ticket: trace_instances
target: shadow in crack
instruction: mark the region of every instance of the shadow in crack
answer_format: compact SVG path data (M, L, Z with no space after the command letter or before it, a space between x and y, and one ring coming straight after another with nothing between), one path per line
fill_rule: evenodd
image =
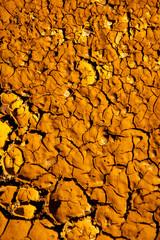
M61 205L61 201L58 201L50 200L49 206L49 210L52 215L54 216L57 211L57 210L60 206Z

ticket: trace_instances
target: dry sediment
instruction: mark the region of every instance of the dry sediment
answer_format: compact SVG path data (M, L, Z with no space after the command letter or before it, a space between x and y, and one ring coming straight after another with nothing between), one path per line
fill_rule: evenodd
M64 1L60 0L0 0L0 69L1 73L0 84L0 157L0 240L58 240L62 239L71 240L124 240L151 240L160 239L159 227L160 221L160 153L159 149L160 139L160 36L160 3L156 0L68 0Z

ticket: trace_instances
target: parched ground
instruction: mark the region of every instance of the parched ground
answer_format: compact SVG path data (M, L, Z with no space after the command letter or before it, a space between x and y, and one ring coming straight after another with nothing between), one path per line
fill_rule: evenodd
M160 240L160 133L160 5L159 0L33 0L0 0L0 118L0 240L103 240Z

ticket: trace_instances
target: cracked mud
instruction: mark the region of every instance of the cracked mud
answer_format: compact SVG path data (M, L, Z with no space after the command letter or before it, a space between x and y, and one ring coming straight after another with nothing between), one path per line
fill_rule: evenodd
M135 240L160 240L160 146L160 4L158 0L51 0L0 0L0 163L0 240L7 240L90 240Z

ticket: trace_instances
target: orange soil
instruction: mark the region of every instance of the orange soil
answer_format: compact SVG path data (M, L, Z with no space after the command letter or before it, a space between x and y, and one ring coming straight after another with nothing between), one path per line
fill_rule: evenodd
M160 2L155 0L17 0L0 0L0 69L1 73L0 84L0 195L0 240L58 240L62 239L71 240L135 240L151 240L160 239L159 227L160 223L160 167L160 97Z

